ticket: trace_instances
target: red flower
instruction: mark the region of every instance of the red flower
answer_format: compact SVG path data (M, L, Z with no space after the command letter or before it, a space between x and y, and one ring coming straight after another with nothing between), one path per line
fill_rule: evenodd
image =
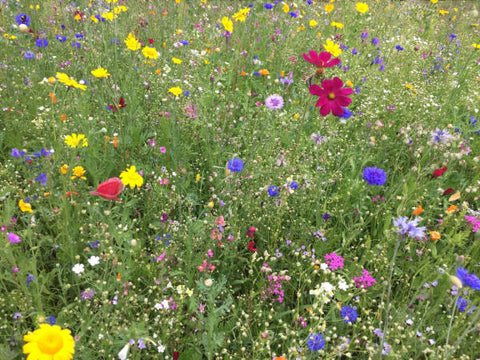
M256 232L256 228L254 227L250 227L247 231L246 236L249 237L253 239L254 237L254 233Z
M303 57L305 61L309 62L318 67L323 68L328 67L332 67L337 65L341 63L340 59L336 58L335 58L330 61L331 55L329 52L324 51L319 54L318 55L316 51L312 50L309 53L310 57L309 58L307 54L303 53Z
M443 193L443 195L447 195L453 192L453 188L450 188L446 189Z
M257 249L253 247L255 246L253 241L250 241L248 245L248 249L253 252L257 252Z
M180 353L176 351L174 351L172 356L173 360L178 360L180 356Z
M122 181L118 178L114 177L107 180L101 183L97 187L97 191L90 191L90 194L94 195L98 195L108 200L113 200L122 201L117 197L124 188Z
M438 177L442 175L443 175L444 172L447 171L447 167L443 167L443 168L436 169L433 173L432 176L434 177Z
M350 88L342 88L343 84L342 80L336 77L332 80L328 79L321 83L322 87L316 84L309 87L310 94L320 96L315 106L316 107L321 107L320 113L323 117L327 116L331 111L334 116L341 116L344 112L342 106L347 107L352 101L347 95L353 94L353 90Z

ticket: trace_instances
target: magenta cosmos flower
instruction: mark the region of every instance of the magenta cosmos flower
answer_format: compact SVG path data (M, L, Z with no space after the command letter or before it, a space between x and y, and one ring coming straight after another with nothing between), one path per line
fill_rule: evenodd
M320 96L315 106L316 107L320 107L320 113L323 117L327 116L331 111L334 116L341 116L344 112L342 106L345 107L349 105L352 101L347 95L352 94L353 90L350 88L342 88L343 82L337 76L332 80L328 79L323 81L320 86L316 84L309 87L310 94Z
M341 61L337 57L331 60L331 54L325 51L318 54L316 51L312 50L309 52L309 56L305 53L303 53L303 57L305 61L309 62L317 67L316 74L317 76L322 77L324 76L323 68L332 67L338 65Z

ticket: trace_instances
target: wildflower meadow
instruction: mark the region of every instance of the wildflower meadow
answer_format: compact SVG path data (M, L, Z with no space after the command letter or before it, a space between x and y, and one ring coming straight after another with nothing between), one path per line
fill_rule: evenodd
M0 0L0 360L139 359L197 360L428 359L480 359L480 5L477 1L417 0L297 0L293 1L162 0Z

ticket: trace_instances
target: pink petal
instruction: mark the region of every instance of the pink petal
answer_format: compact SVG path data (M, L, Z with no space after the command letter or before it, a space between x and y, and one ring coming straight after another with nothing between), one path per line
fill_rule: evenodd
M336 102L332 102L332 112L334 116L340 116L344 113L344 109Z
M337 88L341 88L343 85L343 83L341 79L337 77L334 77L333 82L333 83L336 89Z
M335 97L335 101L341 106L347 107L352 101L351 99L345 96L340 96L342 95Z
M324 117L325 117L330 113L331 109L331 102L329 102L320 108L320 114Z
M309 90L312 95L315 95L320 96L324 94L324 91L319 85L315 84L311 86L310 85ZM322 84L323 86L323 83Z

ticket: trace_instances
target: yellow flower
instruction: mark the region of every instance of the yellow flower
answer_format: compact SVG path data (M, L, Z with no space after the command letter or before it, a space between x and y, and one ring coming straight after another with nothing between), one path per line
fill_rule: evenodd
M430 0L431 3L436 4L438 1L439 0Z
M153 47L145 46L142 51L142 52L145 57L146 58L153 59L157 59L158 57L158 51Z
M261 69L260 71L259 69L259 73L263 76L266 76L270 74L269 70L265 69Z
M69 166L66 164L65 164L61 166L60 170L63 175L66 175L68 171Z
M317 21L314 20L310 20L309 23L310 26L313 27L314 27L318 24Z
M80 178L84 180L86 180L86 178L84 175L86 171L85 170L82 166L77 166L72 170L72 174L71 179Z
M19 204L20 209L22 212L26 212L33 213L33 212L32 208L30 204L25 202L22 200L20 200L18 206Z
M439 13L442 15L449 14L449 11L445 10L439 10Z
M97 78L105 78L111 75L107 70L101 67L100 67L96 69L91 71L91 74L95 76Z
M85 90L86 89L86 85L82 85L78 83L73 79L66 74L64 73L58 73L57 71L56 76L58 81L65 84L66 85L72 87L79 88L83 90Z
M182 89L179 87L173 87L172 89L171 87L168 91L178 97L178 96L182 94Z
M480 49L480 44L478 44L472 43L472 47L478 49Z
M290 11L290 7L289 6L285 4L283 7L283 9L284 13L288 13Z
M113 11L116 14L118 14L122 12L125 12L129 9L125 6L118 6L114 8Z
M342 52L341 48L340 50L340 45L339 45L328 39L326 40L326 44L323 45L326 51L333 55L334 57L338 57Z
M226 31L227 31L231 33L233 32L233 22L227 17L223 17L222 19L222 23Z
M99 21L93 14L90 18L93 22L98 23Z
M431 231L429 232L430 236L430 239L433 241L439 240L441 238L441 234L437 231Z
M246 17L250 11L250 8L247 8L247 7L240 10L231 17L235 20L235 22L239 21L241 22L245 21Z
M114 12L109 12L101 14L101 18L102 18L109 21L113 21L113 20L116 16L112 13Z
M23 339L26 343L23 347L23 353L28 355L27 359L42 359L46 360L55 359L69 360L72 359L75 352L75 342L69 330L65 329L62 330L60 326L56 325L40 324L38 329L33 332L28 332Z
M72 135L67 135L65 139L65 143L71 147L72 148L73 148L77 147L80 143L81 140L82 144L81 147L85 147L88 146L88 140L83 133L78 135L75 133L70 134Z
M329 14L332 10L333 12L334 6L333 4L327 4L324 9L325 9Z
M141 48L141 44L140 43L135 37L133 33L129 33L129 34L125 40L124 41L124 42L129 50L134 51L138 50Z
M356 10L361 13L366 13L369 9L368 5L366 3L358 2L355 5Z
M182 62L183 61L177 58L173 57L172 60L175 64L181 64Z
M344 27L344 25L342 23L338 22L332 21L331 26L341 29L345 28Z
M134 189L136 187L140 188L142 186L143 182L144 181L142 176L136 172L136 167L134 166L130 166L132 167L128 168L120 174L120 176L122 183L126 186L130 186L131 189Z
M196 174L196 176L195 181L198 182L199 182L201 178L200 174Z

